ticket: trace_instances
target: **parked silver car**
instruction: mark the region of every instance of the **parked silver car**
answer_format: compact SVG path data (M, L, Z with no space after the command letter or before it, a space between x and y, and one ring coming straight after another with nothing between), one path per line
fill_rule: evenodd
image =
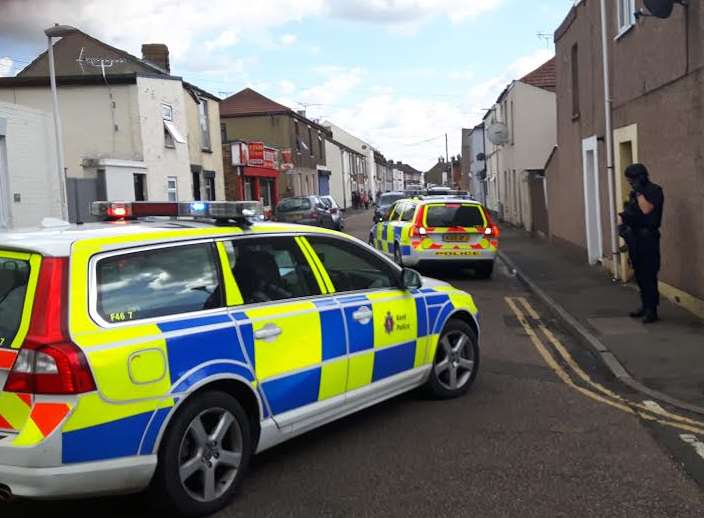
M332 196L328 195L324 195L320 197L324 204L325 203L330 212L334 228L339 231L343 230L344 226L344 214L343 210Z

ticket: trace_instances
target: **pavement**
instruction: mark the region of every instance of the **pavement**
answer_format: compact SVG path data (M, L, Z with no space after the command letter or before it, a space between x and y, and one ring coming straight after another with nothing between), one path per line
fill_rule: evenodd
M568 377L543 351L549 344L542 326L583 366L585 377L605 390L616 390L603 367L584 347L545 316L549 310L504 264L498 264L492 280L477 279L467 272L450 270L436 274L473 295L482 314L481 365L475 384L466 396L450 401L429 400L420 390L408 393L318 429L254 457L252 466L232 504L215 517L301 516L475 517L700 517L704 508L704 459L694 447L704 447L704 426L699 435L687 430L687 443L681 437L682 429L661 425L653 415L647 420L612 398L594 395L588 383ZM152 517L165 515L153 512L141 495L75 501L55 502L17 502L0 510L2 517L49 516ZM362 213L348 217L346 231L364 240L368 233L372 214ZM525 314L532 307L533 317L527 320Z
M638 390L658 399L693 412L704 414L704 376L701 369L704 364L704 322L685 310L663 298L659 312L661 321L647 326L629 317L628 313L639 306L639 294L633 285L614 283L602 267L589 265L584 257L575 257L574 253L548 241L531 237L527 232L509 227L502 229L502 255L521 278L543 299L568 327L577 332L585 342L602 355L615 376Z

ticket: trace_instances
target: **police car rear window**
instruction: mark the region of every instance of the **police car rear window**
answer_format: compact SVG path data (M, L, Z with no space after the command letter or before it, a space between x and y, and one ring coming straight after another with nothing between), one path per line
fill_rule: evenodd
M426 225L430 227L442 228L455 227L467 227L484 226L485 222L480 206L459 203L455 204L448 203L441 205L432 205L426 208Z
M222 291L220 287L219 274L214 247L211 243L162 248L108 257L97 262L97 312L106 322L115 323L207 310L222 306Z
M27 288L29 280L30 268L29 262L21 260L0 257L0 347L10 345L14 339L20 326Z

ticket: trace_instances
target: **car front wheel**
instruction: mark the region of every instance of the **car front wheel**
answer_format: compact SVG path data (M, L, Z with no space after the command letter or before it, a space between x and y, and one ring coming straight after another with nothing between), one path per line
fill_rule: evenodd
M221 509L230 502L248 466L253 448L249 421L246 414L236 399L223 392L214 391L200 393L185 402L168 427L159 451L158 467L151 488L154 495L168 499L163 503L180 515L189 517L209 515Z
M466 393L474 381L478 372L479 364L479 349L477 337L472 328L465 321L458 319L452 319L446 325L439 339L431 373L426 386L429 393L439 399L448 399L457 397Z

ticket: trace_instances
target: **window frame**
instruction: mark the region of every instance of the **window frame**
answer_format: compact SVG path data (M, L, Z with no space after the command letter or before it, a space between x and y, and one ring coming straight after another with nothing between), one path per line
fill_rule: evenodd
M224 247L226 242L233 242L235 243L248 240L261 240L265 241L271 238L290 238L293 244L299 250L300 255L311 270L314 281L317 285L317 279L315 273L317 269L316 265L311 263L307 253L296 240L295 238L300 237L306 238L309 234L297 233L266 233L262 234L226 237L217 239L216 242L222 242ZM317 300L334 296L334 294L328 293L323 293L323 287L317 286L322 290L320 294L309 295L301 297L295 297L270 301L251 303L245 303L228 307L225 301L225 307L231 309L236 307L239 311L241 307L247 309L261 307L267 305L287 304L296 302ZM229 256L226 251L227 266L220 261L220 269L226 266L231 269L232 265L230 263ZM240 287L233 273L232 279L239 292Z
M166 176L167 184L167 201L172 202L178 202L178 177L174 176ZM170 194L174 194L174 200L170 199ZM172 181L174 185L173 188L169 186Z
M630 30L635 25L636 21L634 14L635 10L635 0L617 0L616 8L617 8L616 16L617 26L617 32L616 39L618 39ZM628 4L629 12L624 12L627 3Z
M179 241L127 248L123 248L93 255L90 259L88 265L89 276L88 283L88 312L91 320L101 328L108 329L162 322L168 322L182 320L186 318L219 314L228 311L225 292L226 288L223 273L223 264L216 247L219 239L207 238L187 241ZM97 266L99 261L112 257L130 255L153 250L165 249L197 245L208 245L212 246L214 251L213 256L217 271L217 279L221 288L221 306L217 308L172 314L120 322L110 322L104 319L98 311L98 297Z
M207 100L199 96L198 110L200 131L200 143L201 151L208 152L212 152L212 141L210 128L209 105Z
M310 242L310 238L316 238L344 243L359 248L362 252L367 253L371 256L376 258L387 266L390 272L394 274L392 279L395 281L391 287L370 288L357 290L345 291L334 291L323 296L333 297L344 296L352 294L366 293L370 293L391 290L404 290L402 283L402 273L403 269L384 255L367 245L360 245L351 240L331 235L327 235L312 233L307 233L304 236L313 253L322 266L326 275L330 276L322 261Z

